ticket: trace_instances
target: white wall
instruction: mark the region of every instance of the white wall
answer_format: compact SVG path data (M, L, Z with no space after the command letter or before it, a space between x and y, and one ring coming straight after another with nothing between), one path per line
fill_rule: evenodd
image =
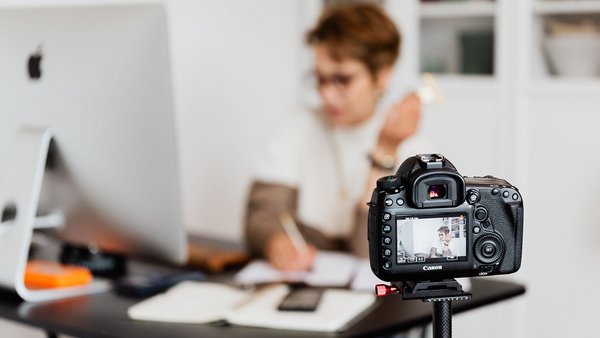
M595 93L579 94L575 92L550 90L534 94L530 104L528 129L529 137L526 196L526 227L523 268L521 275L528 283L527 310L528 315L527 336L562 337L566 336L581 337L597 336L597 305L600 300L600 291L597 287L600 276L598 265L600 261L600 228L598 221L600 198L600 158L598 151L600 144L598 137L600 122L598 115L600 104L600 87Z
M176 110L179 121L185 220L191 231L231 239L241 240L241 225L246 189L251 177L255 153L262 143L265 133L276 120L292 111L297 98L300 79L298 50L301 38L297 23L299 5L293 1L262 0L258 1L168 1Z

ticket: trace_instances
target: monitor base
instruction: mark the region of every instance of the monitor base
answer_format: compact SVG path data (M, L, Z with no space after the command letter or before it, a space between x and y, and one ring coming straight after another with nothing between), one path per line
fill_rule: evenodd
M37 302L108 291L111 285L106 281L95 280L91 285L49 289L29 289L25 286L24 279L29 250L36 221L36 215L50 142L53 136L52 130L45 128L22 128L17 133L0 173L0 250L4 251L0 256L0 287L13 290L26 301Z

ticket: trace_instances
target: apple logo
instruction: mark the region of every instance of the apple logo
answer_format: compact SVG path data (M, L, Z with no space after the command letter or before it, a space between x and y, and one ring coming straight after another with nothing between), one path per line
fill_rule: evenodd
M42 54L42 50L41 46L38 46L37 50L32 54L29 57L27 65L29 78L33 80L39 80L41 77L41 63L43 55Z

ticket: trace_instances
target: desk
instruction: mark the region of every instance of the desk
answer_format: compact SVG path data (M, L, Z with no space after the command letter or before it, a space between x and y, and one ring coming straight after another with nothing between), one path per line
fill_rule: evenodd
M217 337L221 338L234 337L291 337L371 337L376 335L396 333L431 322L432 304L416 301L401 301L400 296L392 296L379 299L372 311L352 324L347 331L336 333L315 333L229 326L222 326L191 324L175 324L132 321L126 315L127 308L138 301L121 297L112 292L68 299L41 304L30 304L22 302L15 294L0 290L0 317L51 332L79 337L97 338L102 337L142 337L146 338L161 337ZM473 296L472 300L452 302L454 313L458 313L504 300L523 294L526 290L522 285L484 278L472 279L472 290Z

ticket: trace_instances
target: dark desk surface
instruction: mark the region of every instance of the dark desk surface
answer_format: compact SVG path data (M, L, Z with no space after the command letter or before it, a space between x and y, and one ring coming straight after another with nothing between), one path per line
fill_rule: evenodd
M399 295L378 299L377 304L368 314L354 322L346 331L335 333L321 333L274 330L233 326L224 326L189 324L174 324L134 321L127 318L126 309L137 301L118 296L112 292L68 299L40 304L23 303L14 293L0 291L0 317L40 328L47 331L79 337L203 337L355 337L395 333L431 322L432 304L416 301L402 301ZM473 296L471 300L453 302L454 314L524 294L525 289L522 285L485 278L472 279L472 290Z

